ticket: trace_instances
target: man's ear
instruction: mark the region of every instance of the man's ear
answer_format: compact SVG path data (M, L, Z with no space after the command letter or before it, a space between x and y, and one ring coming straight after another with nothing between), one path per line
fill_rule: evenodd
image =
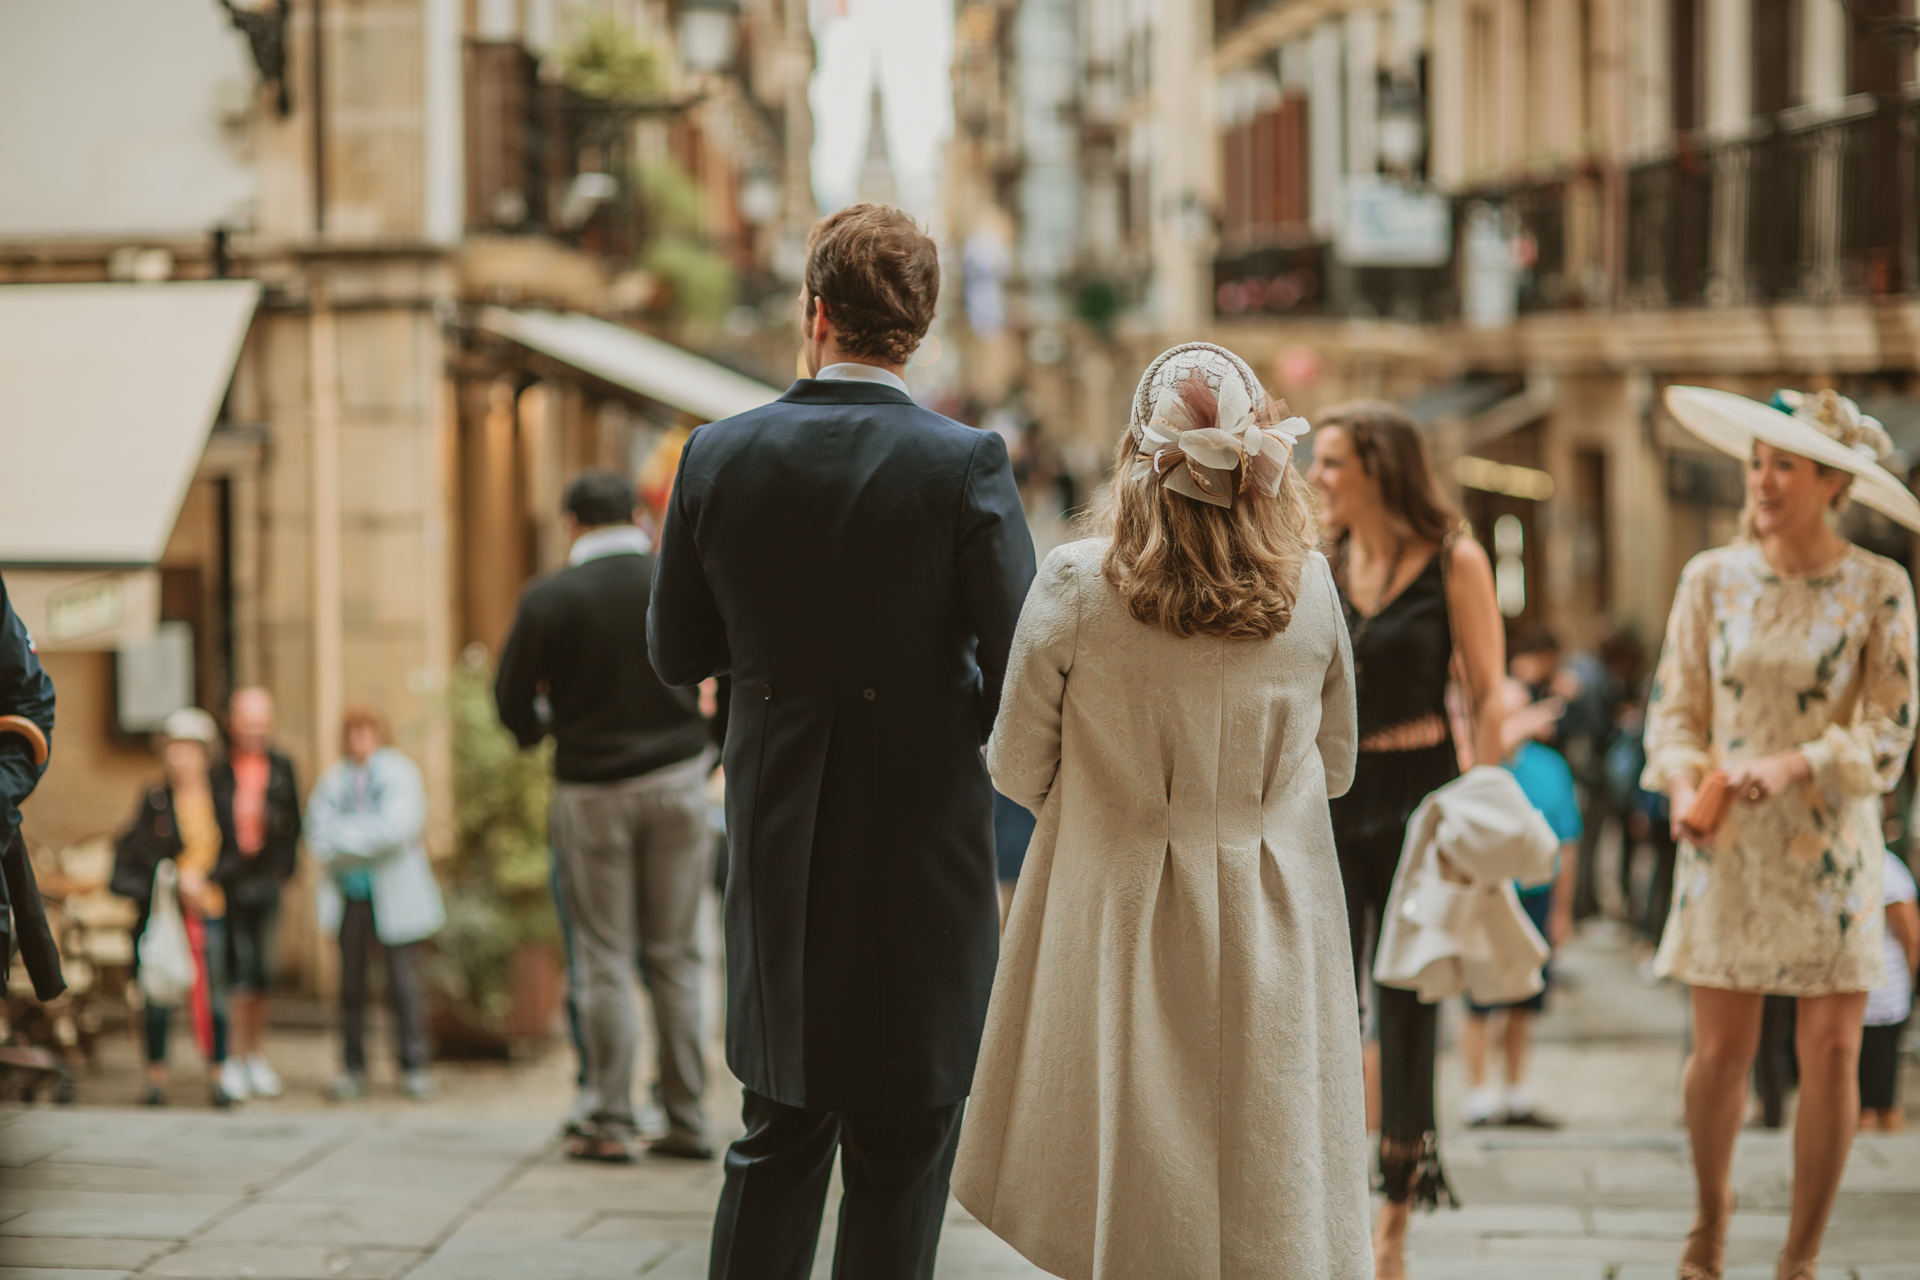
M828 304L816 295L810 295L808 299L808 308L807 325L809 338L814 341L821 341L825 339L827 329L831 324Z

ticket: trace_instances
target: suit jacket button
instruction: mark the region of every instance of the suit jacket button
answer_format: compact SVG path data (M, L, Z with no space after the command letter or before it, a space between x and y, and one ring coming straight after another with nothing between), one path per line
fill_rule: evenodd
M771 700L773 694L773 690L771 684L766 684L762 686L763 700Z
M874 701L876 698L876 691L872 688L865 688L862 694L863 698L868 701Z

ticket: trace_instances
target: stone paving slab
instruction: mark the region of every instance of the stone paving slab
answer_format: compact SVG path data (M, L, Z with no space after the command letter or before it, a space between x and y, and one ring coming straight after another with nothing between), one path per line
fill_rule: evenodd
M435 1195L371 1203L361 1202L327 1204L264 1202L248 1204L197 1237L199 1241L216 1244L264 1243L422 1250L430 1248L470 1208L469 1201Z
M177 1247L176 1242L162 1240L33 1238L0 1236L0 1265L21 1269L61 1267L112 1270L132 1270Z
M1407 1270L1412 1280L1606 1280L1606 1268L1598 1262L1581 1260L1554 1261L1550 1260L1428 1259L1410 1250Z
M591 1240L640 1241L707 1246L711 1239L711 1223L708 1217L666 1217L626 1214L599 1215L584 1229L576 1233L576 1238Z
M417 1264L422 1256L421 1252L330 1248L324 1246L195 1244L150 1264L140 1276L187 1277L193 1280L224 1280L251 1277L257 1280L397 1280Z
M703 1280L719 1166L648 1160L616 1168L566 1160L549 1124L374 1110L278 1124L208 1113L167 1119L128 1116L145 1141L115 1135L100 1113L47 1111L13 1116L0 1126L0 1148L23 1132L41 1157L0 1168L0 1279L41 1271L81 1280L90 1272L200 1280L627 1280ZM1473 1130L1444 1140L1448 1166L1497 1190L1458 1209L1415 1215L1410 1237L1410 1275L1425 1280L1668 1280L1690 1217L1690 1192L1674 1193L1668 1175L1686 1173L1684 1143L1672 1132L1525 1135ZM1845 1179L1828 1248L1826 1280L1920 1280L1920 1202L1909 1188L1920 1174L1920 1133L1864 1139ZM1735 1176L1767 1193L1744 1199L1731 1233L1729 1277L1766 1277L1784 1232L1790 1145L1777 1134L1742 1138ZM938 1280L1036 1280L1042 1273L952 1205L937 1272ZM830 1201L813 1277L826 1280L831 1268L834 1207ZM246 1177L211 1190L224 1151Z
M626 1280L638 1276L666 1276L660 1266L677 1252L697 1259L703 1275L707 1251L701 1247L609 1241L539 1240L522 1237L499 1238L457 1236L447 1243L432 1259L410 1274L409 1280L526 1280L537 1275L542 1280Z

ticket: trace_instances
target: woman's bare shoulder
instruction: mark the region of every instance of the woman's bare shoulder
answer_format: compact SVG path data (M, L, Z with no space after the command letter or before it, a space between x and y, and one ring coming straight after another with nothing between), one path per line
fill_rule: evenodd
M1491 563L1484 548L1471 534L1463 532L1452 540L1448 567L1451 572L1472 571L1477 570L1491 574Z

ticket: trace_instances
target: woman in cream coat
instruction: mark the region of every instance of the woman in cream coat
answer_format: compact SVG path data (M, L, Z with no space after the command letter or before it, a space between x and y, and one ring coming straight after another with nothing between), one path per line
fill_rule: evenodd
M1143 377L1110 498L1109 537L1068 544L1047 558L1021 617L988 763L997 786L1039 816L1010 916L953 1181L960 1202L1035 1263L1062 1278L1349 1280L1371 1276L1361 1064L1355 989L1327 799L1348 787L1356 748L1351 658L1331 571L1318 553L1308 492L1290 464L1292 439L1307 424L1281 416L1245 363L1219 348L1195 343L1162 354Z

